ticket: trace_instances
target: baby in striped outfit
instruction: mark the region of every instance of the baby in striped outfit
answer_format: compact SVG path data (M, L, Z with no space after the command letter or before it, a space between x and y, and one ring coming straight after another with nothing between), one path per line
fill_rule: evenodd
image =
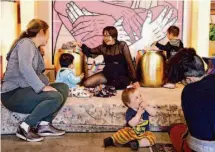
M137 150L140 147L146 147L151 146L155 144L155 135L151 132L149 130L149 116L155 116L156 112L154 108L148 104L147 103L142 97L138 89L134 88L126 88L122 93L122 100L124 104L124 105L128 107L128 109L125 116L126 122L126 126L115 133L110 137L104 139L104 147L113 146L124 145L128 144L133 150Z

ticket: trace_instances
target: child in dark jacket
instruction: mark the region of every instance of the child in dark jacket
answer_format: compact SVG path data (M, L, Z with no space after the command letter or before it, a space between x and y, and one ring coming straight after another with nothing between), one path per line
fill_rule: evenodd
M178 27L176 26L170 26L167 31L167 37L169 40L167 44L165 45L160 44L159 42L155 42L156 47L157 47L161 50L166 51L167 57L167 59L171 58L173 56L182 48L184 48L182 41L178 38L180 31Z
M171 72L178 70L180 70L180 68L176 67L179 65L172 66L170 61L173 56L175 56L180 49L184 48L182 41L178 38L180 31L178 27L176 26L170 26L167 31L167 37L169 40L167 44L165 45L163 45L157 42L154 43L156 47L157 47L161 50L166 51L167 63L166 73L166 77L171 77L169 78L171 79L167 78L167 82L163 87L171 89L173 89L177 86L175 84L179 81L178 78L174 78L174 81L171 81L172 76L176 74L173 73ZM183 73L183 71L179 71L178 73ZM179 78L180 80L184 78ZM178 75L178 74L175 75L179 76Z

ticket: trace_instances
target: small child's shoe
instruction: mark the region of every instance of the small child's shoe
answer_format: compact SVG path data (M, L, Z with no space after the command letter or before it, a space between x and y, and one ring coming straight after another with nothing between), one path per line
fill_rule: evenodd
M163 85L164 88L173 89L177 88L176 87L176 85L172 83L165 83L167 84Z
M133 150L138 150L139 148L139 142L136 140L132 140L134 141L130 141L129 144L130 148Z
M103 142L104 142L104 147L113 146L114 145L113 140L111 137L107 137L109 138L105 138Z

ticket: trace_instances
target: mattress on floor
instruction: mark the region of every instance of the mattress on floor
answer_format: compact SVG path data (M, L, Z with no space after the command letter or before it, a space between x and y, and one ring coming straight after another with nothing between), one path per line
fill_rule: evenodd
M125 122L124 116L127 108L123 104L121 101L121 91L118 91L117 95L113 97L107 98L97 98L95 97L86 99L80 98L75 98L69 97L63 107L59 112L55 119L53 120L53 124L59 128L64 129L69 132L98 132L115 131L124 126ZM171 90L162 88L139 88L145 100L147 100L150 104L156 108L158 114L154 117L150 117L150 131L166 131L171 124L175 123L184 122L184 119L181 107L181 95L182 87L180 86L176 89ZM16 132L16 129L19 123L28 116L22 114L8 111L5 107L1 105L1 134L11 134Z

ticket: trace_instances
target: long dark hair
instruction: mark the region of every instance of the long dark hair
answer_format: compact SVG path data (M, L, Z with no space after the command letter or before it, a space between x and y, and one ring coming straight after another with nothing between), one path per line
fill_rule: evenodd
M21 33L19 37L14 41L7 56L7 60L9 60L10 56L10 55L12 52L12 51L16 45L18 41L24 38L29 38L34 37L40 32L41 28L45 34L48 28L49 28L48 24L44 21L39 19L33 19L28 23L27 28L27 29Z
M169 59L168 63L171 64L180 64L180 63L185 61L190 62L192 62L194 60L194 56L198 55L196 54L196 50L193 48L183 48L179 50L179 52Z
M106 30L110 35L113 39L114 37L116 44L118 41L117 36L118 38L118 33L117 29L113 26L108 26L104 28L102 33L104 36ZM106 45L104 41L103 40L103 44L105 44Z
M103 29L103 34L102 32L103 36L106 30L110 35L110 36L116 40L117 40L118 34L118 33L117 29L113 26L108 26Z

